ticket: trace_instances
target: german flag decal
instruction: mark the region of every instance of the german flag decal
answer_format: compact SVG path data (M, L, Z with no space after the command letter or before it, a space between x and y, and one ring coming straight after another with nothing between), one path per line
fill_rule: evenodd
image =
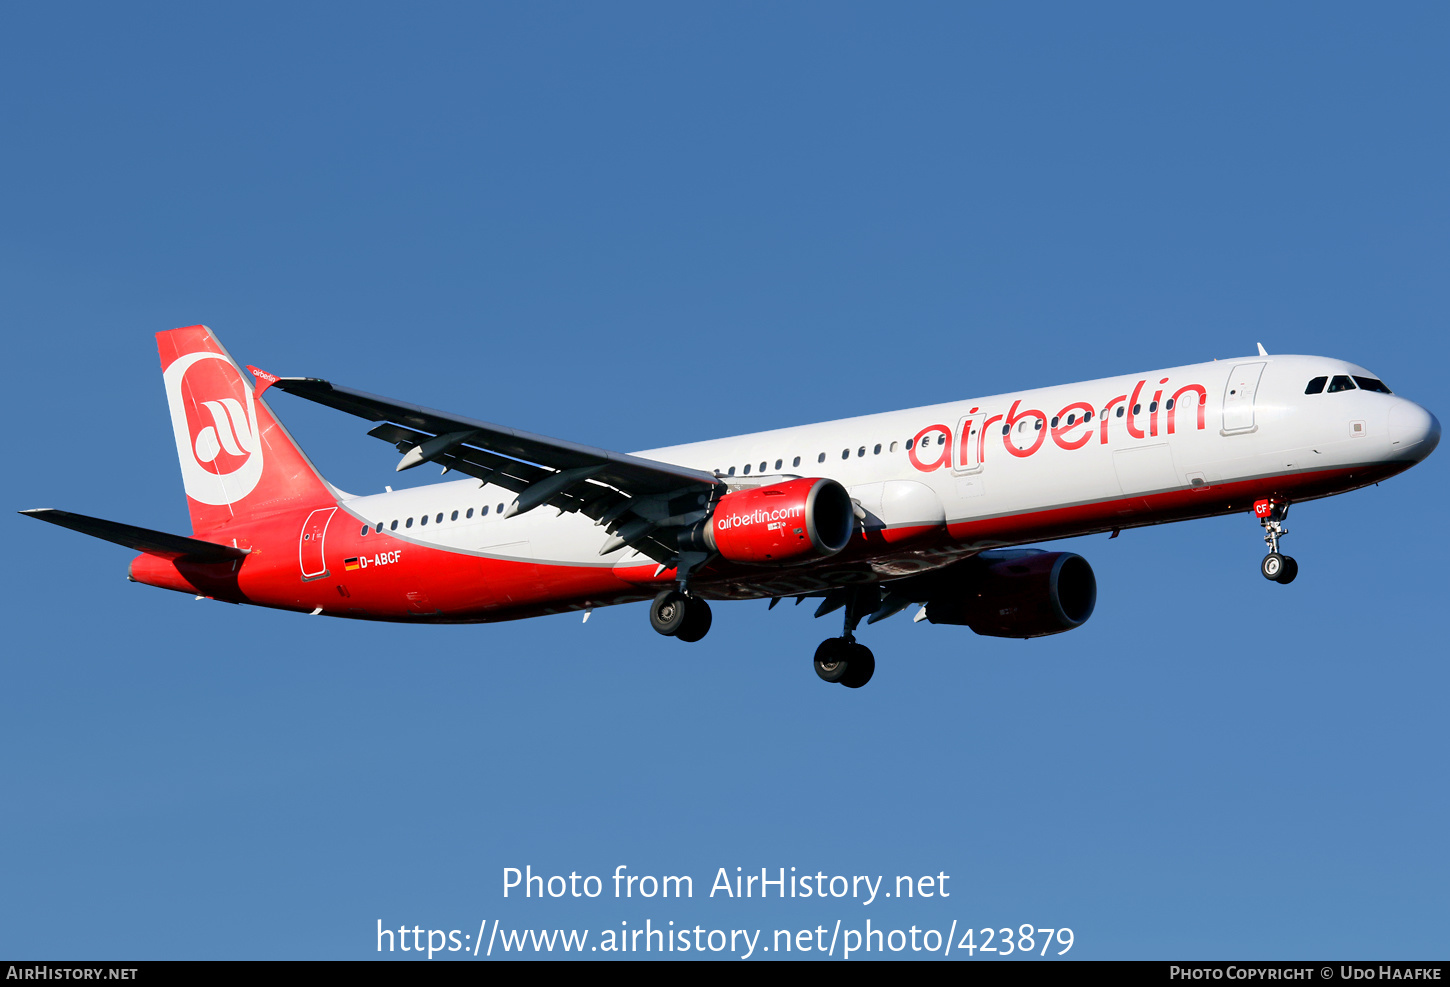
M360 568L360 566L358 557L352 557L344 560L345 571L351 571Z

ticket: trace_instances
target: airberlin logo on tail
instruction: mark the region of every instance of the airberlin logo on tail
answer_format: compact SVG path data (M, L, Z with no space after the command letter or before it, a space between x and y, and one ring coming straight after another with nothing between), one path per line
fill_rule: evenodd
M210 414L212 424L205 426L196 434L193 446L197 461L205 466L209 464L217 467L208 471L220 474L224 471L217 461L223 452L232 457L244 460L256 446L255 430L240 402L232 398L224 398L218 401L207 400L200 402Z
M256 489L264 469L254 396L231 361L224 354L202 351L179 356L164 372L165 385L186 492L195 501L214 506L234 504Z

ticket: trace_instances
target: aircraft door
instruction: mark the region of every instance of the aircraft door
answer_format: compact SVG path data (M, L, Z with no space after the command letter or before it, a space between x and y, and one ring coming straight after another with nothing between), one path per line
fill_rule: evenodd
M984 413L961 417L957 427L957 449L952 464L953 474L962 475L980 472L983 464L982 459L984 440L983 433Z
M1238 365L1233 367L1225 386L1222 411L1223 415L1222 435L1255 431L1254 408L1255 395L1266 363L1258 362Z
M299 557L303 582L330 576L326 566L324 551L326 529L337 508L333 507L312 511L304 523L299 539Z

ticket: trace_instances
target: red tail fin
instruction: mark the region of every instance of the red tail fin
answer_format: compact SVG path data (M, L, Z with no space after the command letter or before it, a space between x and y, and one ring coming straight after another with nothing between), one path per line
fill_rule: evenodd
M335 503L335 496L300 449L262 401L255 397L249 381L206 326L192 326L156 334L172 422L194 533L203 533L236 521L248 520L286 508Z

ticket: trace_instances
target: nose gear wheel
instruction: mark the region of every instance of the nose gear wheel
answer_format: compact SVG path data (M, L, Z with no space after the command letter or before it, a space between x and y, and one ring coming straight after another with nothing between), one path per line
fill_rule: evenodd
M1268 508L1266 516L1260 517L1260 522L1265 531L1264 539L1270 550L1261 562L1261 573L1266 579L1282 584L1289 584L1297 577L1298 567L1296 560L1279 552L1279 540L1287 535L1288 531L1283 526L1290 505L1286 502L1270 500L1266 502ZM1256 514L1260 508L1256 504Z

